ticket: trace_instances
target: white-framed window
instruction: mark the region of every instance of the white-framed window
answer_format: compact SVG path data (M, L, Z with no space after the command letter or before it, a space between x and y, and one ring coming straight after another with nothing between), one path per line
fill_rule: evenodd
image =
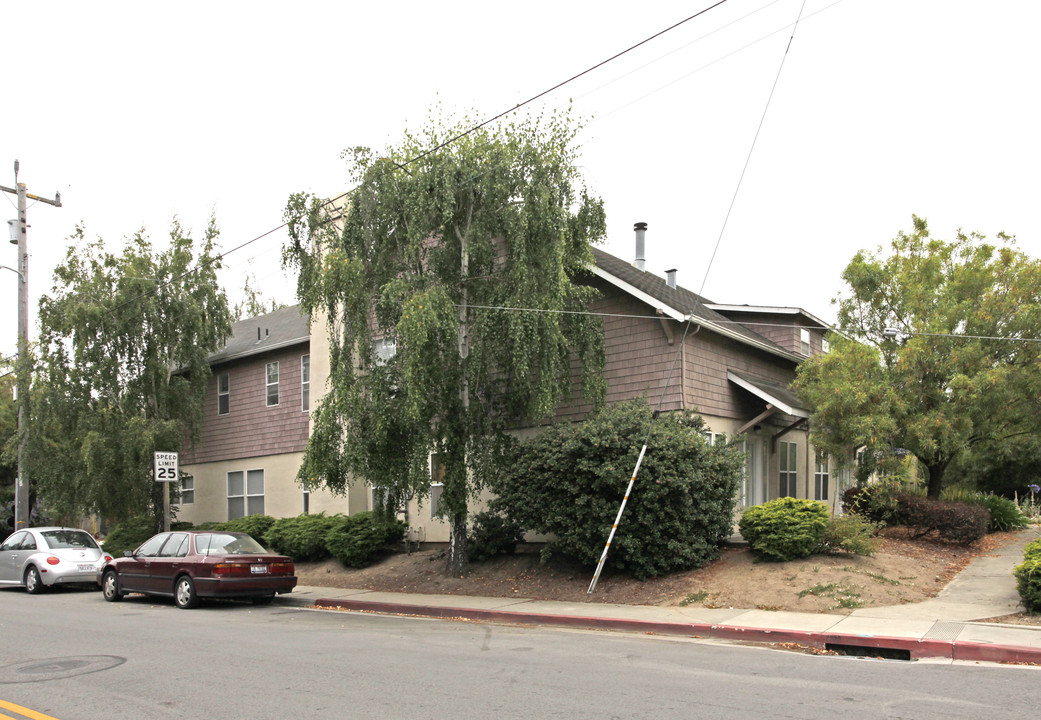
M374 348L375 361L377 365L384 365L396 355L396 340L391 337L385 337L374 340L373 344Z
M811 352L811 338L810 331L804 328L800 330L800 350L802 354L809 356Z
M310 410L309 403L310 367L310 356L309 354L301 356L301 385L302 411L306 412Z
M445 469L441 462L438 454L433 453L429 456L431 481L430 500L431 519L447 519L447 515L442 511L441 504L441 498L443 493Z
M182 475L179 486L180 505L193 504L194 502L194 477L189 475Z
M279 362L266 363L266 405L269 407L279 405Z
M228 500L228 521L244 515L264 514L264 469L255 469L244 471L232 471L227 474Z
M703 431L703 435L706 439L709 445L721 444L725 444L727 440L727 435L724 433L718 433L710 431Z
M815 459L815 471L814 475L815 495L813 499L823 501L828 500L830 477L830 459L828 453L818 450Z
M230 372L218 374L217 379L218 415L227 415L230 411Z
M797 497L797 451L798 447L797 443L781 441L779 445L779 497Z

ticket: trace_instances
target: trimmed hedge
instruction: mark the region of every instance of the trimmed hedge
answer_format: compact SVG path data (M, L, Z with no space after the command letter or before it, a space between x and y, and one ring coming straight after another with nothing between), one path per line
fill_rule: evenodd
M960 544L970 544L986 536L991 523L990 513L985 507L963 503L937 501L906 493L898 495L899 508L897 516L897 524L904 526L912 537L919 538L934 532L942 539Z
M1024 551L1024 562L1014 569L1013 574L1016 579L1018 591L1023 604L1028 612L1033 613L1041 611L1041 538L1026 544Z
M747 509L739 522L740 534L747 540L753 553L760 559L773 562L781 562L810 556L819 552L822 548L826 530L829 524L828 508L822 502L787 497L783 497Z
M147 540L157 534L155 530L155 520L152 515L131 518L114 526L104 540L102 546L105 552L114 557L120 557L128 550L134 550ZM193 525L188 522L171 522L171 530L186 530L193 529Z
M345 516L337 515L329 517L322 513L307 514L275 520L265 535L263 541L275 552L292 557L297 562L304 562L321 560L329 557L330 553L325 544L325 535Z
M358 568L368 566L378 553L392 544L401 541L408 524L398 519L388 520L371 511L366 511L350 516L335 516L329 519L334 521L324 537L324 544L330 554L341 562L344 566Z

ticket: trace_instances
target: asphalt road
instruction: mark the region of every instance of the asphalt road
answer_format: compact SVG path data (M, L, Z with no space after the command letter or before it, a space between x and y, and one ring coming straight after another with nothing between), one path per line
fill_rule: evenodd
M34 718L14 711L13 704L58 720L202 718L250 719L352 718L464 720L526 718L811 718L1019 719L1035 715L1038 668L870 660L816 656L749 647L617 633L551 630L310 610L220 602L186 612L167 602L131 596L119 604L105 603L99 592L63 591L32 597L17 589L0 589L0 717Z

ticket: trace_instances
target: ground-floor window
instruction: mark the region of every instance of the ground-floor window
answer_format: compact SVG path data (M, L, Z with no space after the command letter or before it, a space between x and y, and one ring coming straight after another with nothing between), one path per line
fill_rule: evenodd
M780 441L779 446L780 460L779 483L779 497L797 497L797 451L798 447L796 443Z
M228 520L244 516L264 513L264 469L255 469L244 471L234 471L227 474Z
M179 486L179 502L181 505L192 504L194 503L194 477L192 476L182 475Z
M825 452L817 450L815 462L815 473L814 478L815 492L814 496L815 500L825 501L829 499L830 468L829 455Z

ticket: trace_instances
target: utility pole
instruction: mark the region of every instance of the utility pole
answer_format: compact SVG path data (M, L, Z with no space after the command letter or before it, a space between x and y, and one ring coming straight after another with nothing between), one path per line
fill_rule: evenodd
M11 243L18 245L18 271L19 278L18 307L18 351L16 380L18 409L17 422L19 437L15 494L15 531L28 527L30 515L28 483L23 470L23 457L29 413L30 364L28 354L28 308L29 296L28 292L27 199L43 202L61 208L60 193L56 192L53 200L28 193L25 184L18 182L19 162L16 158L14 162L15 188L0 187L5 192L17 195L17 219L9 222L11 233Z

